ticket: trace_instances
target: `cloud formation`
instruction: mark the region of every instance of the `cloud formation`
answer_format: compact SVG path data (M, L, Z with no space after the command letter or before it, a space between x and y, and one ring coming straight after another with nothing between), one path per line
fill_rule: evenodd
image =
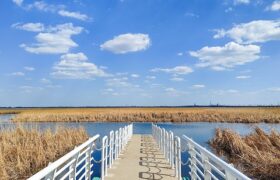
M63 5L57 5L49 4L43 1L35 1L34 3L30 4L29 4L25 7L23 7L27 10L36 9L40 11L49 12L57 12L57 11L65 8L65 6Z
M209 67L214 70L219 71L230 69L234 67L239 65L243 65L247 63L252 62L260 58L259 54L260 52L260 47L256 45L241 45L234 42L229 42L231 43L228 43L224 46L204 47L197 51L191 51L190 54L192 56L198 58L199 62L195 65L198 67Z
M271 5L266 8L266 10L275 11L280 11L280 0L275 0L277 1L274 1Z
M245 44L256 43L265 42L273 40L280 40L280 20L255 20L257 21L252 21L248 23L244 23L236 25L231 29L227 30L222 29L218 30L217 29L217 34L214 35L214 38L217 38L228 37L239 43Z
M57 12L59 13L58 14L65 17L68 17L84 21L89 20L89 18L86 14L82 14L79 12L72 12L65 10L61 10Z
M34 67L26 66L25 65L24 70L29 71L34 71L36 69Z
M149 70L152 72L161 72L168 73L176 75L181 75L188 74L193 72L193 69L187 66L177 66L173 68L156 68Z
M241 76L236 76L236 79L248 79L252 77L248 75L239 75Z
M87 56L82 53L78 53L74 54L71 53L63 55L60 57L60 61L53 66L53 72L50 74L56 78L65 79L91 79L97 77L105 77L108 75L102 69L98 67L93 63L92 63L88 60Z
M44 32L41 32L35 36L37 43L32 44L30 45L22 44L19 46L23 48L27 51L31 53L40 54L55 54L68 53L71 48L79 46L72 40L72 36L75 35L79 34L82 32L83 28L78 26L73 26L73 24L71 23L65 23L67 24L62 24L44 29Z
M235 5L242 4L249 4L250 2L250 0L235 0L233 1Z
M198 89L205 88L205 85L201 84L194 84L196 85L192 85L192 88Z
M12 0L17 6L21 6L23 2L23 0Z
M135 34L128 33L126 34L122 34L115 37L111 40L109 40L104 43L100 46L101 50L104 50L109 51L116 54L125 54L125 53L141 51L146 50L151 44L151 42L148 34L139 34L141 33Z
M33 32L41 32L45 30L44 24L40 23L26 23L24 24L20 23L16 23L12 25L12 27L17 29Z

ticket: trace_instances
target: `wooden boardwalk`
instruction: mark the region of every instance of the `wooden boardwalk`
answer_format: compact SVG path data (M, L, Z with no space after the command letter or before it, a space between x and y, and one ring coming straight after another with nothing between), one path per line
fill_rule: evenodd
M160 151L151 135L133 135L124 152L120 155L119 159L114 162L112 168L108 169L108 176L105 177L105 180L138 180L136 179L144 180L142 179L149 180L171 180L178 179L175 176L175 170L170 168L171 167Z

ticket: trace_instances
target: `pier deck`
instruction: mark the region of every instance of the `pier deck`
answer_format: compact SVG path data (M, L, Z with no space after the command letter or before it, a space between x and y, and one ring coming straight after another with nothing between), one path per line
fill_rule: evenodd
M175 170L171 168L171 167L160 151L151 135L133 135L125 150L120 156L113 164L112 168L108 169L108 176L105 177L105 180L114 180L118 179L123 180L145 179L159 180L159 179L164 180L171 180L178 179L175 176Z

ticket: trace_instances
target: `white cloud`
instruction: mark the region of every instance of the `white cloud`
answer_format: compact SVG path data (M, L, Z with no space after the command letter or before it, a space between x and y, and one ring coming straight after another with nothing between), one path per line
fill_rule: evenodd
M46 84L51 84L52 83L49 79L43 78L40 80L41 83Z
M280 87L274 87L273 88L269 88L266 90L270 91L275 92L280 92Z
M226 90L226 92L231 93L238 93L240 91L233 89L228 89L230 90Z
M197 51L192 51L191 50L190 55L194 57L197 57L199 61L200 62L196 64L196 66L201 67L209 67L214 70L219 71L230 69L238 65L243 65L247 63L252 62L260 58L259 54L260 52L260 47L256 45L241 45L234 42L229 42L231 43L228 43L224 46L219 46L209 47L207 46Z
M234 4L236 5L241 4L249 4L250 2L250 0L234 0Z
M179 56L183 56L183 54L184 53L180 52L176 54Z
M236 76L236 79L247 79L251 78L251 76L245 75L239 75L241 76Z
M25 76L25 73L21 72L14 72L9 75L13 76Z
M199 15L189 12L187 12L184 14L186 17L190 17L199 18Z
M128 78L126 77L122 77L120 78L115 78L107 79L106 82L107 86L118 87L129 87L131 84L127 82Z
M126 34L122 34L115 37L111 40L109 40L102 44L100 47L102 50L106 50L112 52L116 54L124 54L130 52L135 52L145 50L151 45L151 41L150 40L149 35L145 34L134 34L128 33Z
M40 11L49 12L55 12L61 9L63 9L66 7L63 5L58 5L48 4L43 1L35 1L35 2L26 6L25 9L29 10L32 9L36 9Z
M71 23L67 23L65 24L61 24L53 27L49 27L46 31L47 32L42 32L37 35L36 34L35 40L36 38L37 43L29 45L23 44L20 46L23 48L27 51L31 53L40 54L58 54L65 53L69 52L70 48L77 47L78 45L70 38L74 35L80 34L82 32L83 28L78 26L73 26L73 24Z
M184 78L176 77L174 77L169 80L174 81L178 81L176 82L184 81Z
M146 76L147 79L152 80L156 79L156 76Z
M73 18L84 21L89 20L89 17L87 15L83 14L82 14L79 12L72 12L64 10L60 10L59 12L58 10L58 14L62 16L67 17Z
M137 74L131 74L131 77L134 78L139 78L141 76Z
M279 0L275 0L277 1L274 1L271 5L266 8L266 10L275 11L279 11L280 9L280 1Z
M237 25L235 25L232 29L226 30L223 29L217 30L217 34L214 35L214 38L217 38L228 37L239 43L249 44L251 43L264 42L274 40L280 40L280 20L255 20L257 21L252 21L248 23L244 23Z
M175 92L178 91L174 88L166 88L165 91L168 92Z
M18 29L27 31L36 32L41 32L45 30L44 24L40 23L28 23L24 24L20 23L15 23L17 24L13 24L12 27Z
M108 76L105 72L94 64L89 61L87 57L83 53L79 53L73 54L69 53L61 56L60 61L53 66L53 72L50 74L52 75L56 78L67 79L90 79L96 77L103 77Z
M201 84L194 84L196 85L192 85L192 88L200 89L201 88L205 88L205 85Z
M171 96L179 96L186 95L188 92L181 91L176 89L172 87L167 88L165 90L166 94L170 95Z
M177 66L173 68L157 68L151 69L151 72L161 72L170 73L175 75L179 75L188 74L193 72L193 69L187 66Z
M17 6L21 6L23 2L23 0L12 0Z
M26 66L23 68L27 71L34 71L36 69L33 67Z

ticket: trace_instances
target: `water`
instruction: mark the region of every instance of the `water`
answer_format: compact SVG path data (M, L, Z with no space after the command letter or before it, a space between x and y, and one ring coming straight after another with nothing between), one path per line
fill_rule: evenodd
M208 141L213 137L216 128L228 128L233 130L241 134L241 135L245 135L253 131L256 126L261 127L264 131L268 132L274 129L280 131L280 124L275 124L263 123L253 124L231 123L220 123L198 122L191 122L189 123L158 123L159 126L164 128L169 131L170 130L174 132L174 136L179 136L186 135L201 145L212 151L208 143ZM41 129L52 128L52 129L58 126L71 127L84 127L90 136L93 136L100 133L100 136L109 135L110 130L116 130L128 124L129 123L121 123L99 122L101 123L93 122L65 123L56 122L44 122L40 123L23 123L28 126L33 126L37 127ZM134 123L134 134L151 134L151 123ZM0 128L4 129L15 125L9 120L14 115L0 115ZM99 165L95 165L95 171L94 175L99 177ZM94 155L96 159L100 159L100 153L95 153ZM187 169L183 169L183 175L187 175Z
M169 131L169 130L173 131L174 135L181 137L184 134L190 137L198 143L203 146L209 149L208 142L213 136L216 128L228 128L238 132L242 135L245 135L253 131L256 126L257 126L268 132L274 129L280 131L280 124L261 123L255 124L231 123L224 123L194 122L187 123L158 123L159 126L164 128ZM38 127L41 129L52 128L52 129L58 126L71 127L84 127L90 136L93 136L100 133L100 136L109 135L110 130L116 130L128 124L129 123L121 123L99 122L78 122L80 123L72 122L65 123L57 122L42 122L40 123L24 123L25 125ZM151 123L134 123L134 134L151 134ZM14 126L14 124L9 120L15 115L0 115L0 127L3 128Z

